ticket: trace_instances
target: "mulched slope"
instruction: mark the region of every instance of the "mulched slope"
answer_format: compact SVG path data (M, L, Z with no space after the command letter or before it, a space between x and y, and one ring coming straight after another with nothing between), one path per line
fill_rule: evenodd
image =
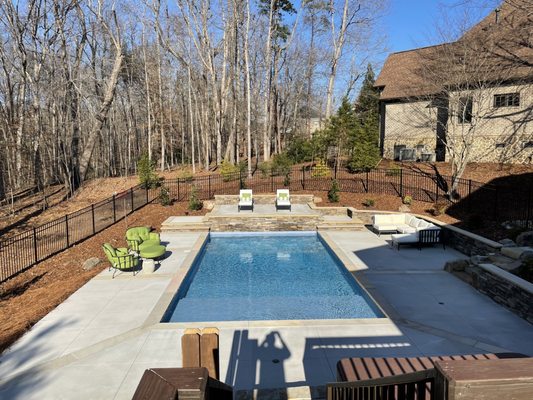
M123 220L81 243L38 264L27 271L0 285L0 351L4 350L33 325L103 269L109 267L101 248L102 243L108 242L116 246L126 246L124 235L127 227L143 225L151 226L158 230L162 222L170 216L185 215L186 210L191 215L205 215L205 210L193 212L187 210L187 203L181 202L168 207L152 204L145 207ZM100 264L91 271L83 271L82 266L83 262L90 257L98 257L106 262Z

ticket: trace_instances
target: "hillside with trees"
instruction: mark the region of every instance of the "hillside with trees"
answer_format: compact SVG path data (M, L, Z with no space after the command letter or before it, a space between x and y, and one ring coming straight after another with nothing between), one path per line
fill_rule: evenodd
M357 83L369 51L377 43L376 26L384 2L373 0L309 0L299 3L283 0L233 0L225 2L181 0L165 2L159 0L114 2L106 0L27 0L29 1L0 1L0 197L30 187L41 189L54 183L62 184L72 193L88 178L130 175L136 172L136 162L145 152L161 171L179 164L189 164L194 171L205 170L226 160L230 165L245 161L248 174L261 162L288 149L293 139L310 137L309 110L317 110L322 119L331 115L336 102Z

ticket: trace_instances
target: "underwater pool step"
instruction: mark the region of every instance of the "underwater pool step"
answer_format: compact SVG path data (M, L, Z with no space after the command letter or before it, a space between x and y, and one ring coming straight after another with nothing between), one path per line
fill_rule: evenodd
M241 296L232 297L190 298L186 297L179 300L170 316L170 322L191 322L280 320L331 319L374 318L380 318L370 307L362 296L348 294L341 296L313 296L313 307L309 307L310 297L303 297L286 295L274 297L262 297L253 299Z

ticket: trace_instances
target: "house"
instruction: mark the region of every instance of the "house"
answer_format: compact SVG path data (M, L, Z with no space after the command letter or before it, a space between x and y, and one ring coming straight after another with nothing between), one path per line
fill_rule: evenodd
M533 163L533 4L526 0L507 0L497 9L455 41L447 43L390 54L374 84L380 91L380 145L383 157L393 159L450 161L453 157L468 157L468 161L511 163Z

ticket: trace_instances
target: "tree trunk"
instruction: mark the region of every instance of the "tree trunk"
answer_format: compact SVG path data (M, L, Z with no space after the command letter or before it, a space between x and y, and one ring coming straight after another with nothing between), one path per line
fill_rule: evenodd
M116 48L116 53L113 68L109 78L104 98L96 117L96 125L87 138L84 150L80 158L80 178L85 181L95 145L97 140L105 125L108 113L113 101L123 60L122 47Z

